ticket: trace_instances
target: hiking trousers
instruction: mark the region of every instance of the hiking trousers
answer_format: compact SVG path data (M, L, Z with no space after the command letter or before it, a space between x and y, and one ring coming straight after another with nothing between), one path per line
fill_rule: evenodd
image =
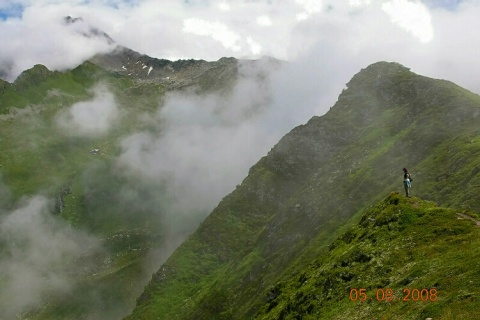
M410 188L407 181L404 181L404 184L405 194L408 198L410 196L409 191Z

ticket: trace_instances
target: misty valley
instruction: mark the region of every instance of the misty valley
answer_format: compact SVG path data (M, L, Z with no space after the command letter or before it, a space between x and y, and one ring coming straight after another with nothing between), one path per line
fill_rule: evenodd
M480 319L480 302L476 285L480 275L480 198L480 96L453 83L416 74L396 62L376 62L358 71L341 92L331 108L323 115L308 114L311 105L319 102L302 95L302 83L292 82L290 64L268 57L257 60L223 58L217 61L155 59L120 46L109 53L99 54L70 70L54 71L38 64L20 74L13 82L0 81L0 319L374 319ZM404 196L402 167L408 166L413 172L411 197ZM411 298L404 299L406 288Z

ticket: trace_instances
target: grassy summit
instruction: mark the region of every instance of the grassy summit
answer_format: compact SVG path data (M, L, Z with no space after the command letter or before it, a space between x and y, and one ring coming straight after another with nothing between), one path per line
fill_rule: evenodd
M476 285L480 275L480 228L471 220L461 217L458 210L439 207L433 203L416 198L408 198L393 192L384 200L362 212L359 223L351 227L328 246L326 250L312 259L311 263L300 272L292 275L289 280L277 283L268 290L266 303L256 315L257 319L473 319L480 317L480 302Z

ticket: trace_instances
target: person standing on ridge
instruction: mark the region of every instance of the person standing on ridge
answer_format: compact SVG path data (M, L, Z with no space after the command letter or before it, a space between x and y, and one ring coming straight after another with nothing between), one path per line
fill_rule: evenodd
M412 179L410 174L406 168L403 168L404 176L404 186L406 197L410 197L409 189L411 188L411 181L414 179Z

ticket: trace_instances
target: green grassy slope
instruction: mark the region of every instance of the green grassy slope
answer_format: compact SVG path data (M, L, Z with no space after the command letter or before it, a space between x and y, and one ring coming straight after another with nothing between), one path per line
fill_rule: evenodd
M128 111L132 111L132 106L135 106L134 112L154 111L164 93L160 84L145 98L142 90L132 93L135 83L129 78L106 72L90 63L87 62L67 73L51 72L44 67L38 65L22 74L12 86L28 103L29 110L21 109L27 107L15 100L16 104L10 107L9 112L2 121L0 147L4 150L0 156L0 162L3 170L5 183L10 187L16 198L46 189L53 185L58 188L89 163L95 160L106 161L116 153L115 144L121 136L133 131L139 124L133 113L106 136L95 137L84 137L61 135L55 123L55 114L76 102L93 99L92 87L99 83L108 83L108 88L116 95L117 103ZM95 148L102 148L102 156L94 157L88 152ZM0 96L2 103L9 100L8 93ZM148 86L141 89L147 90Z
M151 84L139 87L130 78L106 71L87 62L72 70L65 72L52 72L40 65L26 71L12 84L5 83L6 89L0 93L0 109L2 116L0 130L0 174L2 182L8 189L10 197L3 207L7 209L15 206L19 199L41 193L55 203L53 213L60 216L73 226L85 230L103 240L102 245L106 251L94 258L94 267L77 279L76 288L71 295L60 297L51 296L44 302L45 306L37 310L26 310L24 315L31 319L55 319L78 318L96 314L110 314L112 319L121 317L132 308L135 298L140 292L146 276L144 266L149 250L162 244L162 236L151 212L127 212L133 208L122 206L123 202L118 200L111 203L117 190L131 181L118 180L112 167L112 162L118 150L118 143L123 136L136 130L141 123L134 114L155 111L165 91L161 85ZM70 136L60 132L55 122L57 113L77 102L90 100L94 97L91 89L99 83L107 84L108 89L113 93L120 108L132 113L107 134L94 137ZM91 155L90 150L98 148L102 151L100 155Z
M20 200L40 194L53 201L52 213L79 230L84 230L101 240L103 251L87 258L94 264L80 274L74 276L77 280L71 293L63 296L48 295L40 308L22 311L21 315L29 319L96 319L100 317L119 319L134 307L135 300L152 274L149 265L156 249L162 246L164 238L162 223L159 218L162 209L162 185L150 185L118 174L115 161L120 151L119 142L131 133L149 129L144 117L153 117L168 91L162 83L153 81L141 81L133 77L104 69L90 62L86 62L71 71L54 72L41 65L37 65L21 74L14 83L0 81L0 199L0 220L4 218L1 214L16 208ZM100 84L111 93L123 115L107 133L95 136L78 136L62 132L56 123L57 114L76 103L93 100L95 94L92 89ZM213 72L221 72L225 78L236 69L235 60L228 64L222 63ZM214 91L211 86L220 87L226 93L231 87L219 85L207 70L203 76L208 80L209 90ZM9 255L0 240L0 257ZM136 204L124 195L144 199ZM200 80L190 81L191 85L204 85ZM229 85L233 85L235 74L231 74ZM90 152L94 149L100 149L99 155ZM195 61L191 61L190 68L195 69ZM4 281L0 271L0 284Z
M397 193L393 193L384 200L360 213L360 221L345 232L320 253L312 258L310 265L294 275L287 281L277 283L268 290L266 303L254 318L261 319L475 319L480 317L480 301L476 284L480 275L478 267L480 259L480 228L473 222L458 215L458 210L439 207L432 203L415 197L407 198Z
M472 196L480 191L478 169L480 160L476 157L460 155L476 155L479 151L480 129L477 124L480 114L480 98L449 82L418 76L399 64L381 62L370 66L355 75L330 111L322 117L314 117L306 124L291 131L263 158L250 171L249 175L238 188L224 199L199 228L172 256L158 271L138 301L136 309L127 319L242 319L253 317L268 299L265 292L281 279L288 279L292 272L302 269L332 241L332 237L341 233L339 227L353 223L351 219L356 212L379 200L393 190L402 191L402 167L408 167L414 175L413 194L436 201L445 206L467 205L472 210L480 211L480 200Z

